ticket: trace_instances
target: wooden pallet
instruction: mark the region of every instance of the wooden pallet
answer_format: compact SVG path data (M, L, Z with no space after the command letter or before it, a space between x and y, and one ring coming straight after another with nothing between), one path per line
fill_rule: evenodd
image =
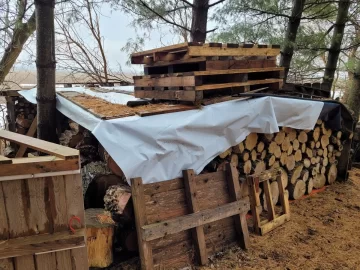
M151 64L155 62L168 61L174 61L185 60L197 57L240 57L244 56L248 57L255 56L277 56L280 52L280 46L276 45L239 44L235 44L229 43L225 44L219 43L208 43L208 44L189 42L191 43L183 43L164 47L131 54L131 60L132 64Z
M281 88L283 84L283 79L278 78L272 79L254 80L239 82L222 83L197 86L190 87L190 89L186 87L181 87L169 88L169 87L159 90L155 87L146 88L144 87L138 88L137 86L135 89L135 97L140 98L146 98L164 100L175 100L179 101L200 102L204 99L207 98L219 96L229 96L254 90L261 88L268 88L274 90L282 89Z
M0 269L14 269L21 270L36 269L40 270L57 269L82 270L88 269L88 264L85 237L85 227L82 186L78 150L73 149L7 131L0 130L0 139L13 142L50 155L30 158L20 158L10 159L0 156L0 243Z
M164 269L184 267L194 263L194 256L199 264L208 264L208 256L223 249L226 245L238 243L244 248L249 248L249 237L246 219L246 214L249 209L248 197L240 198L240 185L236 168L228 163L226 170L207 174L197 175L191 170L183 171L183 178L176 179L152 184L143 185L141 178L132 179L131 184L140 256L142 269Z
M256 175L251 175L247 176L247 181L249 189L249 193L253 223L254 231L259 234L263 235L271 231L277 227L281 225L290 220L290 211L288 198L285 194L285 190L281 178L281 171L275 170L273 171L266 171L260 174ZM275 207L272 200L269 180L274 179L275 176L278 184L279 190L279 197L282 209L281 215L276 215L275 211ZM267 219L261 220L259 208L261 207L260 200L259 187L260 183L262 183L265 196L265 200L267 205L268 213Z

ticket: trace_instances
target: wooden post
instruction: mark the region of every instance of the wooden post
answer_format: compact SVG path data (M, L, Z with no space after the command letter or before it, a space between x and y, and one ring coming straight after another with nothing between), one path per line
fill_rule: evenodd
M200 211L197 200L197 192L195 179L193 170L184 170L183 172L185 192L188 206L191 212L195 213ZM195 247L200 260L201 265L206 265L208 261L206 246L204 231L203 226L199 226L193 229L192 228L192 233L193 239L195 243Z
M268 218L269 221L274 220L275 216L274 203L273 205L272 195L270 189L270 187L269 180L265 180L263 183L264 187L265 198L267 206Z
M226 176L229 190L232 200L237 201L241 199L240 195L241 193L239 181L238 177L238 173L234 164L228 163L226 166ZM248 249L250 245L249 235L247 223L246 218L246 213L240 213L239 215L235 216L234 217L235 224L237 233L239 238L240 246L244 249Z
M153 264L152 249L149 243L143 240L142 226L146 225L145 205L144 196L145 198L144 191L144 187L142 183L142 178L132 178L131 181L132 199L134 207L134 211L136 227L137 231L138 242L139 252L141 263L141 269L145 270L149 270L153 269Z
M255 178L247 176L247 180L249 191L250 205L253 222L253 227L255 232L258 234L260 233L260 216L258 210L259 207L261 207L259 195L257 191L257 188L259 184L259 177L255 177Z

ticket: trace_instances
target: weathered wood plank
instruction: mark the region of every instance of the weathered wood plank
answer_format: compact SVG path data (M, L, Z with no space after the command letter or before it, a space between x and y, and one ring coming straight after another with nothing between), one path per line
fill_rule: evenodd
M197 194L198 190L197 189L196 182L193 169L183 171L184 182L185 188L184 186L186 196L187 204L189 208L192 213L196 213L200 211L200 209L197 198ZM198 254L200 263L203 265L207 264L208 260L206 249L206 245L204 231L203 226L198 226L192 229L192 235L195 246L196 252Z
M276 56L280 54L280 49L276 48L259 48L255 47L249 48L234 48L214 47L196 46L192 46L188 48L188 55L192 57L211 56Z
M37 115L35 115L35 118L34 118L30 127L26 134L26 136L34 137L35 134L37 129ZM27 146L23 144L21 144L16 154L16 158L18 158L23 157L27 149Z
M269 180L265 180L267 181L263 181L263 183L265 198L267 207L268 219L270 221L274 219L275 217L275 212L274 205L272 199L272 195L271 193Z
M16 159L13 159L13 164L4 164L0 166L0 177L2 178L19 175L42 174L40 173L58 172L79 170L79 163L78 159L66 160L43 161L37 162L34 159L34 163L29 161L33 158L28 158L26 162L24 158L20 160Z
M0 165L7 164L12 164L12 159L7 158L7 157L0 155Z
M79 154L78 150L70 148L56 144L44 141L38 139L23 135L11 132L4 130L0 130L0 138L4 139L8 141L27 146L29 148L45 153L59 157L63 159L71 159L78 158Z
M192 101L196 101L197 97L195 91L177 90L164 90L166 91L160 90L135 90L135 97L140 98L152 98L156 99L175 100Z
M220 89L245 86L257 85L261 85L278 83L282 83L283 81L283 79L265 79L263 80L252 80L244 82L221 83L219 84L210 84L198 86L195 87L196 92L197 91L204 91L209 90Z
M145 210L144 193L144 187L142 183L142 178L135 178L131 180L132 198L134 209L135 220L138 238L138 242L141 265L142 269L153 269L153 262L152 249L149 243L144 240L142 228L147 223L146 218Z

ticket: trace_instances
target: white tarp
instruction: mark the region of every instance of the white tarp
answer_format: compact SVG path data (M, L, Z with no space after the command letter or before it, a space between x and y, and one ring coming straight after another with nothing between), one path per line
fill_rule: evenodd
M264 133L271 133L278 132L278 126L286 126L301 129L313 129L323 107L323 102L273 97L267 97L245 100L235 100L206 106L201 109L146 117L135 116L110 120L100 120L90 114L72 103L58 96L57 108L65 115L90 130L122 169L128 179L135 177L142 177L144 183L159 182L181 176L183 169L194 169L196 173L200 173L205 166L220 153L244 140L250 132ZM28 97L36 93L32 90L25 93L20 92L24 97L31 101Z

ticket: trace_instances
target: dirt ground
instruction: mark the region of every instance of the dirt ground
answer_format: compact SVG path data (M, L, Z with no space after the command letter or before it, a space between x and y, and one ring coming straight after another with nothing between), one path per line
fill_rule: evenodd
M345 183L336 183L327 187L325 191L291 203L291 221L264 236L258 236L251 234L250 238L251 244L250 249L245 252L238 248L233 248L217 256L213 260L209 267L201 267L200 270L217 269L299 269L360 269L360 176L351 177L351 180Z
M309 269L323 270L328 269L360 269L360 169L357 176L352 176L348 182L342 183L336 182L323 191L290 203L291 220L282 226L264 236L250 235L251 246L246 252L236 246L214 256L208 266L195 268L187 267L183 270L238 269L254 269L258 270L265 269L282 269L286 270ZM139 269L138 259L132 264L127 263L110 268L111 270L120 269Z

